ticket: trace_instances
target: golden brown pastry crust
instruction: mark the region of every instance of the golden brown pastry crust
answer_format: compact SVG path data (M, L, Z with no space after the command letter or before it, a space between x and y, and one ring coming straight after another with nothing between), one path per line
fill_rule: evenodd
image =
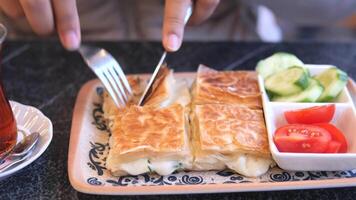
M140 76L127 76L127 79L131 87L133 94L130 98L128 102L128 105L136 105L143 92L145 85L141 78L138 77ZM106 90L103 95L103 104L104 118L109 119L116 115L120 114L126 108L118 108L113 101L107 92Z
M131 106L123 115L114 120L120 123L115 123L112 128L113 140L111 148L118 156L124 154L128 153L145 151L146 152L172 153L182 151L185 146L185 126L184 109L180 104L176 104L169 107L161 109L152 107L145 107Z
M157 78L152 87L153 88L144 102L144 106L150 106L159 107L163 108L173 104L180 104L183 106L187 106L191 101L189 89L185 81L186 80L178 80L174 78L173 74L173 70L169 70L166 66L163 66L159 72Z
M226 167L226 161L236 155L243 154L254 155L260 157L270 158L266 129L263 117L260 91L257 84L257 75L253 72L242 71L234 72L220 72L204 67L200 67L197 76L196 86L193 92L195 97L193 106L191 127L194 133L190 136L186 120L187 104L176 104L168 103L167 108L162 108L162 102L172 97L172 90L177 94L176 88L171 88L172 83L171 72L168 68L163 69L153 87L153 91L147 99L143 108L130 104L127 108L118 110L114 105L106 107L105 112L113 112L112 117L113 124L110 128L112 134L110 140L110 150L107 168L114 173L119 172L125 174L121 168L121 164L130 162L141 158L150 159L172 160L182 161L186 158L184 169L205 170L222 169ZM140 87L141 91L136 100L131 101L136 103L142 92L144 87ZM193 154L196 158L193 165ZM192 137L190 143L188 138ZM176 103L181 101L171 101Z
M228 104L242 104L246 105L250 107L258 108L262 108L261 95L258 84L257 77L257 73L250 71L216 71L205 66L201 65L198 70L196 83L195 84L193 93L194 95L194 104L200 105L201 104L215 103Z
M166 65L162 67L161 68L158 75L157 76L155 81L152 86L152 89L150 93L147 97L145 101L143 102L145 106L146 105L155 106L159 106L160 103L169 97L169 93L168 78L169 73L172 73L172 71L168 69L168 68Z
M195 122L194 126L196 126L195 131L199 131L198 138L200 147L197 147L204 151L210 151L224 153L235 153L233 152L246 153L263 157L269 157L270 154L266 129L262 110L252 109L246 106L227 104L226 105L220 104L208 104L204 105L195 105Z

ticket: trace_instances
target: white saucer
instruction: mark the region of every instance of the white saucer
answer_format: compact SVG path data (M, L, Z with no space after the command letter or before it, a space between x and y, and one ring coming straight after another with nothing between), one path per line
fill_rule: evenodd
M45 151L49 145L52 139L53 133L53 127L52 123L41 111L34 107L25 105L12 101L10 101L11 107L12 107L13 113L16 119L18 129L22 131L23 133L28 134L33 133L31 132L36 132L40 133L40 138L36 146L33 151L32 155L24 161L19 164L12 167L0 174L0 180L4 179L14 173L20 170L28 165L38 158ZM18 136L18 142L23 138L20 133Z

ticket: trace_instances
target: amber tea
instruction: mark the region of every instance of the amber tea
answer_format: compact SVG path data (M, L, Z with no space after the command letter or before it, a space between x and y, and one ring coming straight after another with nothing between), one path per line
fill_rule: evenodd
M10 104L6 96L4 88L2 81L2 70L0 65L0 158L7 154L12 150L16 143L17 139L17 130L15 118L14 118ZM6 35L6 28L2 25L0 23L0 48L1 50L1 45Z

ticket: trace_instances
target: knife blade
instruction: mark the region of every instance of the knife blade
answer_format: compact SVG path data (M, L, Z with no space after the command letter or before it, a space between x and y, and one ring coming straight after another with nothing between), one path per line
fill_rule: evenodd
M150 79L140 100L138 105L141 106L142 106L146 99L152 91L152 86L159 72L164 61L167 54L166 50L161 57L159 62L156 67Z
M152 87L154 82L156 79L157 75L158 75L164 61L167 55L167 51L164 51L164 52L161 57L158 64L157 65L150 79L138 104L138 106L143 106L144 103L146 99L152 91L153 89ZM186 15L184 20L184 24L186 24L188 21L192 13L193 10L192 3L188 8L186 12Z

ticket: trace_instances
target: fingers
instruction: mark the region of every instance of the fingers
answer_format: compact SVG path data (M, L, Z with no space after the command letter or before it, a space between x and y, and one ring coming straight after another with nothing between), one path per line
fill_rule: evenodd
M61 41L65 48L69 50L75 50L79 48L81 39L80 28L79 18L77 10L76 1L77 0L52 0L53 4L53 8L55 15L56 22L58 34Z
M179 49L181 45L183 37L184 27L184 20L186 13L187 9L191 4L191 0L166 0L165 11L164 15L163 28L163 45L167 51L175 51ZM210 17L213 12L216 8L220 1L218 0L196 0L194 6L194 10L190 22L194 24L198 24Z
M20 3L27 19L34 32L40 35L47 35L54 31L54 25L52 9L51 7L50 0L19 0Z
M34 32L40 35L47 35L53 32L55 28L56 28L61 41L64 47L69 50L73 50L78 48L81 40L79 19L76 4L76 0L0 0L0 4L1 10L3 10L5 14L13 18L19 17L25 15L28 21Z
M179 49L181 45L183 36L184 28L184 19L188 8L191 4L191 0L166 0L165 7L163 25L163 45L167 51L175 51Z
M18 18L24 16L24 13L19 2L16 0L0 0L0 7L6 15L12 18Z
M197 0L194 5L194 9L193 13L189 22L192 24L199 24L201 23L210 17L218 5L220 1L218 0Z

